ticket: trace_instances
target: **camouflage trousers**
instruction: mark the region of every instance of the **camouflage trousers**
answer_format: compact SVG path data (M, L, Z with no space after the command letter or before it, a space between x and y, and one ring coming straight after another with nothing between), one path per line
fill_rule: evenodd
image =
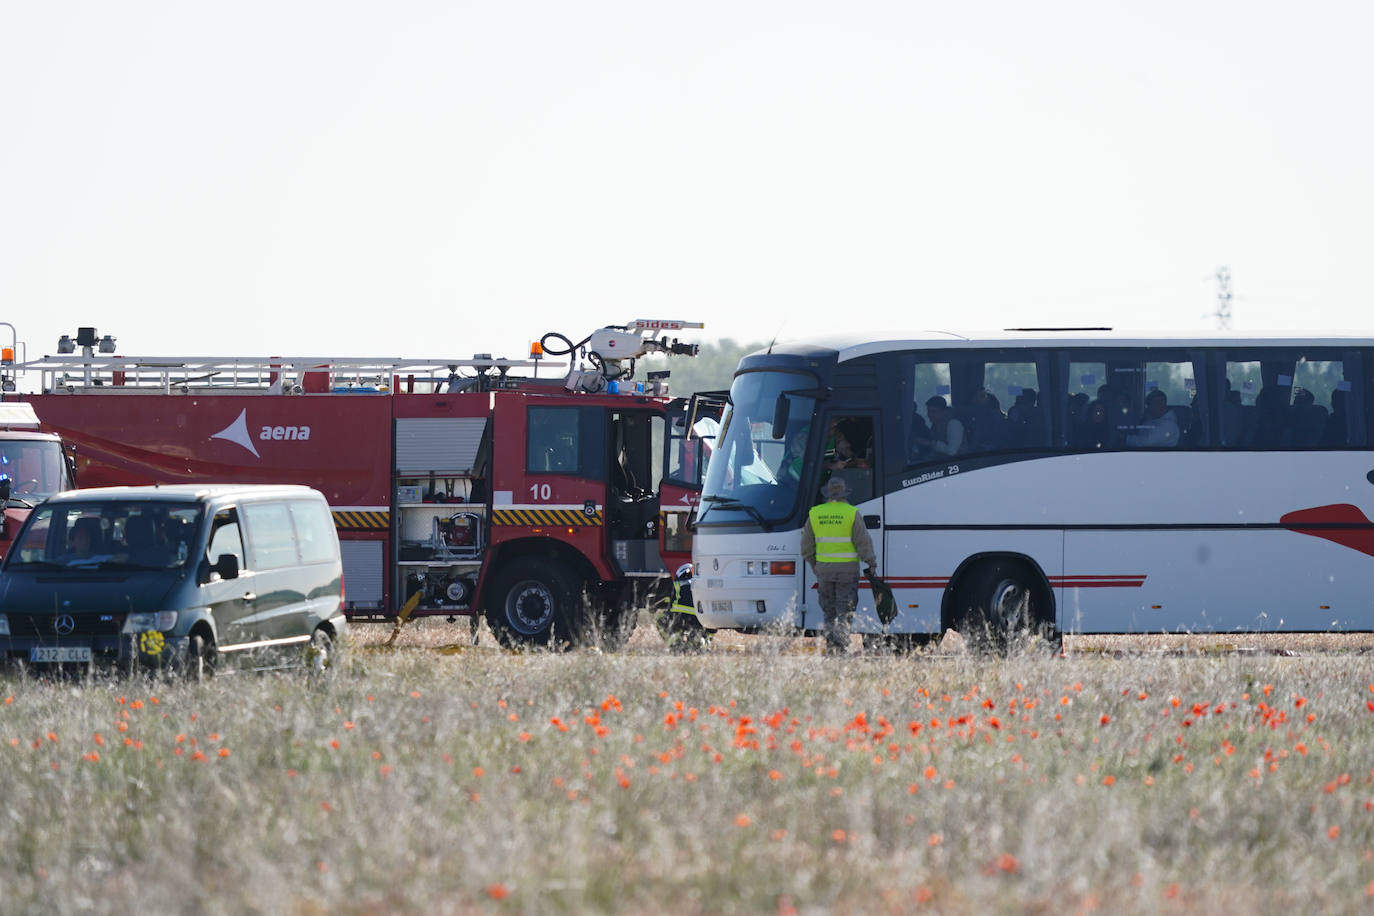
M827 652L847 652L852 621L857 604L859 575L857 570L847 571L832 573L827 571L818 575L818 599L824 615L824 628Z

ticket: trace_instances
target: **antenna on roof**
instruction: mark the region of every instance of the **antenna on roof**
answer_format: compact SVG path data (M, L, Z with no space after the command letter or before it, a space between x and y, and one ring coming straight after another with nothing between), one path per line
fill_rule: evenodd
M770 354L778 339L778 336L785 327L786 325L786 318L784 317L773 337L770 341L766 352Z

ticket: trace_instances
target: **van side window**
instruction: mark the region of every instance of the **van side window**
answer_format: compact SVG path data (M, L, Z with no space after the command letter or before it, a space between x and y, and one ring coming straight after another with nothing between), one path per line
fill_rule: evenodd
M337 557L337 537L332 518L326 507L316 501L289 501L288 507L296 532L301 560L304 564L330 562Z
M253 502L244 504L241 508L248 536L249 568L257 570L275 569L295 565L298 561L292 523L286 504L278 502Z
M213 520L208 552L208 558L211 563L217 562L220 556L227 554L235 556L240 569L246 568L245 557L236 510L232 508L218 510Z

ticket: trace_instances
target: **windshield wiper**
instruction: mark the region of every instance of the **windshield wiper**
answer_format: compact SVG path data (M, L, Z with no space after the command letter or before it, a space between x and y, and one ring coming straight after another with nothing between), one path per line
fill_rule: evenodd
M20 496L10 495L5 503L5 509L14 504L18 504L18 507L23 508L31 509L35 508L35 504Z
M742 510L749 514L765 531L772 531L773 527L754 506L745 503L737 498L713 495L702 497L701 501L720 506L721 508Z

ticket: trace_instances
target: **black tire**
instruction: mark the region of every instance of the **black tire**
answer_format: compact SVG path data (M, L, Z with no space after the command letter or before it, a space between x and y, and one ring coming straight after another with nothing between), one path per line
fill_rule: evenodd
M561 644L577 641L584 629L581 595L575 579L560 562L525 557L515 559L496 572L488 589L486 613L488 624L500 644L508 648L549 644L557 631L557 642Z
M1037 622L1035 603L1037 582L1025 564L1008 559L986 561L970 571L959 591L956 628L972 650L1005 655L1024 633L1034 628Z
M213 639L199 633L191 635L188 646L185 671L188 678L195 681L202 681L213 676L218 665L218 651Z
M317 628L312 632L310 641L305 651L305 662L307 670L312 676L322 676L332 671L336 660L336 645L332 633L322 626Z

